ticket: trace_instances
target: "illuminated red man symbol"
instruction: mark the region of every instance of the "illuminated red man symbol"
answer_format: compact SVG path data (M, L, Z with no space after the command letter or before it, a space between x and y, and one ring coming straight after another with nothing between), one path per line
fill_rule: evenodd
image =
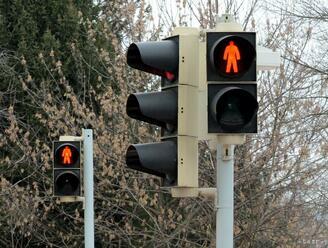
M72 157L72 153L71 149L67 146L63 149L61 156L63 159L63 164L69 164L67 165L71 164L72 160L71 162Z
M230 40L229 45L226 46L224 53L223 59L228 61L227 62L226 69L226 73L230 73L231 71L231 66L233 67L233 71L234 73L238 73L238 69L237 60L240 60L240 53L238 47L233 43L235 42L231 41Z

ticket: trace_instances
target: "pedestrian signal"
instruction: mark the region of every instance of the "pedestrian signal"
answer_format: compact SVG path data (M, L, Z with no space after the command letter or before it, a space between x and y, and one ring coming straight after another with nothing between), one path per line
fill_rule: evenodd
M80 160L80 142L74 141L56 141L53 146L54 154L53 181L54 185L54 196L79 196L81 192L81 183Z
M208 133L227 134L257 133L257 113L258 109L256 77L256 34L253 32L208 32L207 35L207 98L208 96L207 107Z

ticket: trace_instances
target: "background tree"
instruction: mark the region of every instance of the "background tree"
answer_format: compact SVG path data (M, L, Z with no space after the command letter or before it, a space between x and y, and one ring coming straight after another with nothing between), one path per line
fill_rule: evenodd
M174 200L159 188L159 182L157 178L150 179L126 169L124 156L128 144L138 140L153 140L158 130L142 124L138 125L125 115L125 104L128 92L149 90L158 87L158 80L127 68L125 58L126 45L131 41L141 40L147 36L157 40L159 30L148 27L152 18L149 6L142 1L114 1L102 2L95 6L88 1L90 10L85 12L81 2L61 1L56 6L40 6L32 2L15 1L12 12L6 9L10 3L1 3L1 29L8 33L1 42L1 80L2 84L1 99L2 110L0 175L1 180L0 207L1 211L0 246L29 247L80 247L83 243L83 212L79 203L66 205L58 204L52 196L52 153L52 141L57 140L61 134L80 135L81 127L92 127L94 131L96 243L96 247L165 247L170 246L183 247L197 246L208 242L208 236L202 234L208 228L204 224L199 231L198 224L203 222L192 209L196 205L186 206L183 201ZM20 8L29 21L29 27L24 27L23 22L15 20L21 17L12 14ZM53 17L52 21L43 21L50 24L44 34L38 26L41 18ZM23 32L9 29L7 25L18 26L23 30L27 28L34 31ZM14 20L8 21L7 17L11 12ZM45 12L37 12L38 7L45 8ZM55 28L67 33L55 33ZM65 29L67 24L73 29ZM42 35L48 38L39 39Z

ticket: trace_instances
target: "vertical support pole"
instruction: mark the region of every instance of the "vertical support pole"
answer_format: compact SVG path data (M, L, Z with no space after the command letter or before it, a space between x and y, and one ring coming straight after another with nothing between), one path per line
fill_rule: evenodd
M216 248L233 248L233 219L234 187L234 181L233 177L234 171L233 165L234 151L234 145L226 145L218 144L217 147L217 194L216 211L217 209L216 218Z
M85 200L84 221L84 228L85 244L85 248L94 248L94 200L93 187L94 189L93 180L93 134L92 129L82 129L83 144L83 148L84 160L83 165L84 177L83 175L84 181L84 190Z

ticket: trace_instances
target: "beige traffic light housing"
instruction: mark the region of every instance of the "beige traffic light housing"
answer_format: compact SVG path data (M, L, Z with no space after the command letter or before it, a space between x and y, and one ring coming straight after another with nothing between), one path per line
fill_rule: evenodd
M179 27L174 30L173 35L179 35L179 67L178 90L178 122L177 145L177 157L178 161L177 166L177 186L171 188L172 197L187 197L198 196L194 193L198 186L198 102L198 76L199 59L198 55L199 43L199 30L196 28L189 28Z
M207 92L206 69L206 42L204 39L204 32L196 28L177 27L173 32L173 36L179 35L179 65L178 96L178 121L177 148L178 152L177 185L170 188L173 197L198 197L200 193L203 189L198 189L198 140L209 140L214 148L219 141L218 135L212 134L208 134L207 127ZM244 136L237 135L233 137L234 142L242 143Z

